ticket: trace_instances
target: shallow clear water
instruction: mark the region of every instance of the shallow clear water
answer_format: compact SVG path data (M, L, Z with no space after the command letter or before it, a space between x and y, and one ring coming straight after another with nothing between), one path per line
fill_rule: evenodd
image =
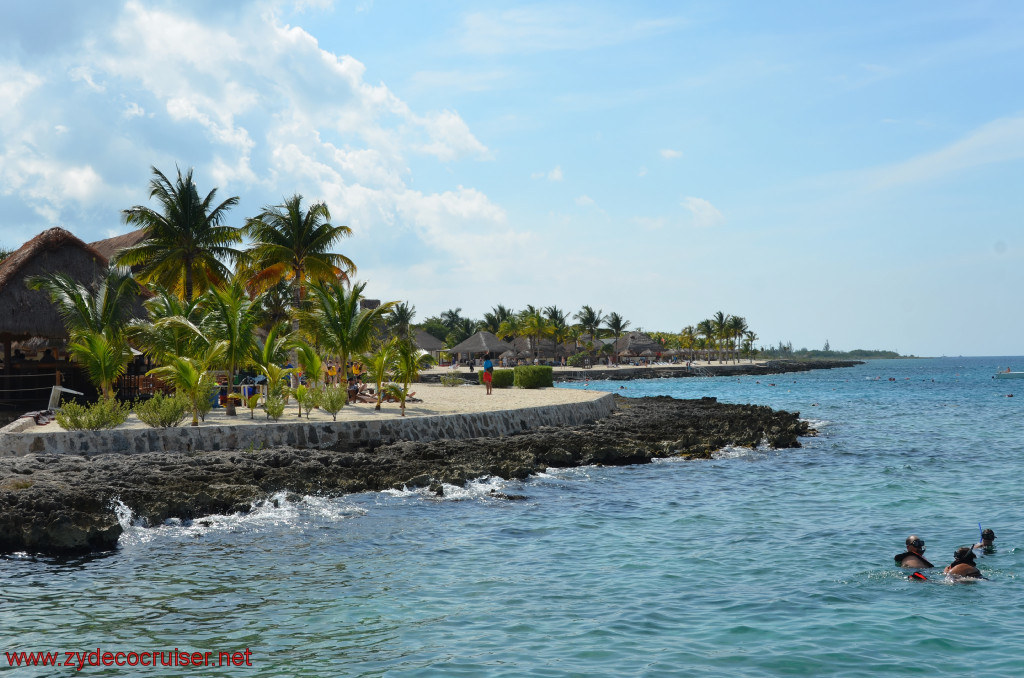
M637 395L714 396L725 402L750 402L799 411L822 432L797 450L725 450L711 461L664 461L646 466L557 470L523 483L479 482L440 501L418 493L367 494L265 506L246 516L215 517L206 523L129 529L112 555L61 562L14 556L0 561L2 651L147 650L223 651L251 649L252 668L162 668L159 675L438 676L670 676L692 672L711 675L1024 675L1024 551L1018 544L1024 382L990 379L997 368L1024 362L1003 357L872 362L855 368L756 378L659 380L568 385ZM925 538L932 563L947 565L955 548L976 540L979 521L997 532L997 552L978 559L987 581L953 585L936 572L928 582L910 582L892 563L911 531ZM530 496L526 502L505 502L485 497L492 486ZM81 673L129 675L131 670L86 666ZM42 668L14 670L15 675L53 675Z

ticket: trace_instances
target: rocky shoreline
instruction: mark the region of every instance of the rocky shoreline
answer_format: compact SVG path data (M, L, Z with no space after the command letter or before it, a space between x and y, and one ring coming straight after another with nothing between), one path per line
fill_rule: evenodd
M114 549L122 529L113 508L119 500L152 526L171 518L196 519L208 515L249 511L253 503L278 492L331 495L407 487L427 487L439 494L444 483L458 485L483 476L522 479L551 467L648 463L654 458L672 456L708 459L715 450L731 445L752 447L762 443L774 448L799 447L798 437L815 433L796 414L761 406L719 404L714 398L679 400L668 397L616 399L616 411L606 419L577 427L546 427L506 437L370 445L339 443L328 449L279 448L212 452L80 455L29 455L9 460L0 471L0 551L66 555Z

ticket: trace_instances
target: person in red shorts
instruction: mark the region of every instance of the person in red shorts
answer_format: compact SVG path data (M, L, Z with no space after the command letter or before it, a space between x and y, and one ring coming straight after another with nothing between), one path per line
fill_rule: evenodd
M486 389L486 395L492 395L492 377L494 368L488 352L485 356L485 360L483 366L484 370L482 378Z

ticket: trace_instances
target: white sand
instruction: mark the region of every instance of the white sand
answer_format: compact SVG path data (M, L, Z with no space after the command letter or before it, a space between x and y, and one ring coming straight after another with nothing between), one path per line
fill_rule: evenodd
M482 385L469 385L446 387L439 384L413 384L414 393L422 402L407 402L406 417L414 417L505 410L592 401L606 394L605 392L553 388L533 389L494 389L489 397ZM337 421L361 421L401 417L399 404L384 402L378 412L373 403L348 404L337 414ZM224 408L214 408L199 426L258 425L271 422L262 408L257 408L252 419L248 407L239 406L236 417L227 417ZM22 432L41 433L63 431L55 421L43 426L30 425ZM298 421L298 409L293 398L279 422ZM146 425L133 415L117 429L146 429ZM309 421L332 421L331 414L314 408L309 415ZM187 418L182 424L187 426L191 419ZM307 420L304 412L301 420Z

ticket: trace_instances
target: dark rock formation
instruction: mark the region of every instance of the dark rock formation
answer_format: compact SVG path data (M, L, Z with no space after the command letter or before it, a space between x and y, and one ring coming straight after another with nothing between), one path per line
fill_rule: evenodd
M169 518L196 519L206 515L249 511L253 503L279 491L329 495L407 487L427 487L440 495L443 483L458 485L486 475L518 480L551 467L648 463L652 458L679 455L702 459L726 445L799 447L798 436L814 433L796 415L760 406L719 404L712 398L687 400L658 397L637 399L617 399L618 410L605 420L573 428L543 428L509 437L342 447L330 450L285 448L263 450L82 456L40 455L6 459L0 474L0 552L30 551L56 555L113 549L122 530L113 509L120 500L152 526ZM507 499L522 499L517 495L502 495Z

